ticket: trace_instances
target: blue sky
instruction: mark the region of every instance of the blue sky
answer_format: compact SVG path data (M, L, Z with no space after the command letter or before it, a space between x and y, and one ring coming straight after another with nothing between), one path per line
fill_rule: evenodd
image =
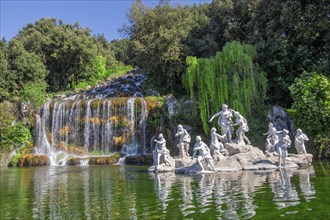
M99 34L103 33L108 40L118 39L122 37L118 31L123 23L127 22L126 16L133 1L131 0L70 0L72 1L64 0L36 0L32 1L28 0L0 0L0 32L1 40L4 36L8 41L17 34L19 30L29 23L33 23L42 18L47 17L59 19L62 19L64 23L69 23L73 24L78 21L83 28L88 27L93 30L93 34ZM170 3L188 4L208 2L212 0L186 0L176 1L172 0ZM159 1L157 0L142 0L143 3L151 7L157 5Z

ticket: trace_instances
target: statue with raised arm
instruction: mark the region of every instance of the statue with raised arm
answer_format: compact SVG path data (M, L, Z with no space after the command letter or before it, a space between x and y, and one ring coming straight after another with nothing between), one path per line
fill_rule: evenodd
M179 137L179 144L178 142L177 146L179 149L179 156L182 158L186 156L189 156L189 153L188 153L190 145L191 139L191 137L188 132L184 129L182 125L178 125L178 129L175 135L175 137Z
M277 152L276 145L278 144L279 140L278 134L282 133L282 131L277 131L277 130L270 121L268 128L269 127L267 132L262 135L267 135L266 144L266 146L265 153L270 154L268 155L275 154Z
M307 154L305 147L304 142L309 140L306 134L303 133L301 129L298 128L295 136L295 147L296 149L298 154Z
M198 153L197 159L198 163L202 169L202 171L206 171L205 170L202 163L204 160L210 168L211 165L211 169L214 171L216 171L213 163L213 159L210 153L210 150L206 144L202 141L200 136L196 136L196 142L194 146L194 150L193 157L194 159Z
M226 156L229 154L227 150L227 149L224 148L224 146L220 140L226 137L224 136L226 135L221 135L215 132L217 131L216 128L213 127L211 130L211 141L210 148L211 154L216 161L219 161L220 159L220 153Z
M291 140L288 134L289 134L289 131L287 129L283 129L283 137L281 141L278 145L280 145L277 147L278 153L279 163L279 167L284 167L285 165L285 159L288 155L287 149L290 148L291 144Z
M231 140L232 134L232 122L231 118L233 117L232 113L230 109L228 109L228 105L224 104L222 106L222 110L217 113L213 115L209 121L210 123L215 117L219 116L218 120L218 124L221 128L221 131L222 135L226 135L226 142L228 143L232 143L232 138Z
M237 111L233 111L234 115L236 119L235 123L232 125L238 125L239 126L237 130L236 129L237 143L238 144L246 145L247 142L248 145L252 144L251 143L247 137L245 136L245 132L248 132L249 130L248 123L247 125L247 120ZM246 143L245 142L246 140Z
M154 158L154 165L160 166L161 157L166 165L167 164L174 168L174 165L170 162L169 158L170 154L169 150L166 147L166 141L162 134L160 133L158 137L158 140L153 140L157 143L156 144L155 148L153 152Z

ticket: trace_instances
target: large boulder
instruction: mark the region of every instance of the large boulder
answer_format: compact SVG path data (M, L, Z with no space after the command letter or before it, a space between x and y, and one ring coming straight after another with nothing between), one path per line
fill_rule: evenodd
M229 156L240 153L246 153L250 151L250 149L249 145L244 145L232 143L225 143L224 146L226 150L227 148L229 155Z
M273 106L271 110L269 112L267 116L268 121L273 123L274 127L278 130L282 130L285 129L289 130L290 134L293 135L295 134L295 130L294 125L291 120L288 114L284 109L283 107L279 106Z
M300 167L304 168L310 166L312 162L313 156L312 154L295 154L293 155L289 155L290 160L294 163L298 165Z
M241 150L241 152L234 154L229 154L231 155L230 157L237 160L241 163L243 163L246 161L253 163L257 162L258 161L266 160L266 157L262 151L258 148L254 147L250 145L237 145L235 144L234 146ZM232 146L234 145L232 144L225 144L228 146ZM233 151L233 149L230 150ZM244 152L245 151L247 152Z
M163 157L160 157L159 165L158 166L156 161L155 163L155 158L152 166L148 168L148 172L170 172L175 170L176 162L172 157L168 155L167 158L170 163L169 165L167 161L166 163Z
M183 167L190 166L196 162L196 161L191 158L191 157L185 156L187 157L181 158L178 157L174 158L175 162L175 167L178 168Z
M215 165L217 171L235 171L242 170L242 166L241 165L236 159L232 157L228 157L227 159L217 162Z

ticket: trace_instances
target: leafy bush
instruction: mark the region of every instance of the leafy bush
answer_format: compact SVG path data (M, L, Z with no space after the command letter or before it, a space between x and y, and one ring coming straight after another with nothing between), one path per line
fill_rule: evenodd
M23 90L21 92L20 96L23 101L31 103L36 107L37 107L41 106L45 99L47 84L45 81L41 81L43 82L33 83L28 83L23 86Z
M13 166L17 166L17 165L19 161L22 157L22 154L20 153L18 153L14 155L10 162L11 165Z
M2 133L2 139L0 145L3 148L11 149L15 147L22 147L32 141L32 136L28 128L27 128L23 125L24 124L20 122L18 123L17 123L12 126L10 126L3 128Z
M293 103L290 112L294 119L295 124L302 129L306 131L307 135L310 136L310 143L313 147L312 152L320 157L324 157L327 152L330 153L329 139L330 133L330 82L329 78L319 73L313 72L309 73L305 71L300 77L295 79L294 83L289 87L293 101Z

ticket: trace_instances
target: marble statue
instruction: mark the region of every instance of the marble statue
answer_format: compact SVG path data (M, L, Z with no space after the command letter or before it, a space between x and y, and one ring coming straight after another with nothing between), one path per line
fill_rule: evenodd
M237 140L237 144L241 144L245 145L247 144L250 145L251 143L247 137L245 136L245 132L248 132L249 130L248 123L247 125L247 120L237 111L233 111L234 115L236 119L235 124L234 122L233 126L237 125L239 126L237 130L236 129ZM246 140L246 143L245 142Z
M159 166L160 164L161 158L163 158L164 163L169 165L174 168L174 165L170 162L169 158L170 154L169 150L166 147L166 141L164 137L163 138L163 134L159 134L158 139L154 140L156 143L156 144L155 148L153 152L154 160L154 165L155 165Z
M297 151L298 154L307 154L304 143L304 141L308 141L309 140L306 134L303 133L301 129L297 129L297 131L295 137L295 147Z
M228 109L228 105L224 104L222 106L222 110L217 113L213 115L209 121L210 123L215 117L219 116L218 121L219 126L221 127L221 131L222 135L226 135L226 142L228 143L232 143L232 117L233 117L232 113L230 109Z
M268 126L269 127L267 132L262 135L267 135L266 144L266 148L265 152L270 155L273 154L275 154L277 150L276 149L276 145L278 144L279 140L278 134L282 133L282 131L277 131L276 129L271 122L270 122Z
M178 142L177 146L179 149L179 156L182 158L186 156L189 156L189 153L188 153L190 145L191 139L191 137L188 132L184 129L182 125L178 125L177 127L178 129L175 135L175 137L179 137L179 144Z
M210 168L214 171L216 171L213 163L213 159L210 153L210 150L206 144L202 141L200 136L196 136L196 142L194 146L194 149L193 158L195 158L197 154L199 154L198 155L197 159L198 163L202 169L202 172L205 171L204 167L202 163L204 161L206 162L209 167Z
M224 146L221 141L218 141L226 137L224 136L226 135L221 135L215 132L217 131L216 128L213 127L211 130L211 139L210 150L211 154L216 161L220 161L221 156L220 153L226 156L229 154L227 150L227 149L224 148Z
M277 148L278 152L278 166L281 167L285 166L285 158L288 156L287 149L290 148L291 144L291 140L288 134L289 134L289 131L287 129L283 129L283 137L280 143L279 143Z

